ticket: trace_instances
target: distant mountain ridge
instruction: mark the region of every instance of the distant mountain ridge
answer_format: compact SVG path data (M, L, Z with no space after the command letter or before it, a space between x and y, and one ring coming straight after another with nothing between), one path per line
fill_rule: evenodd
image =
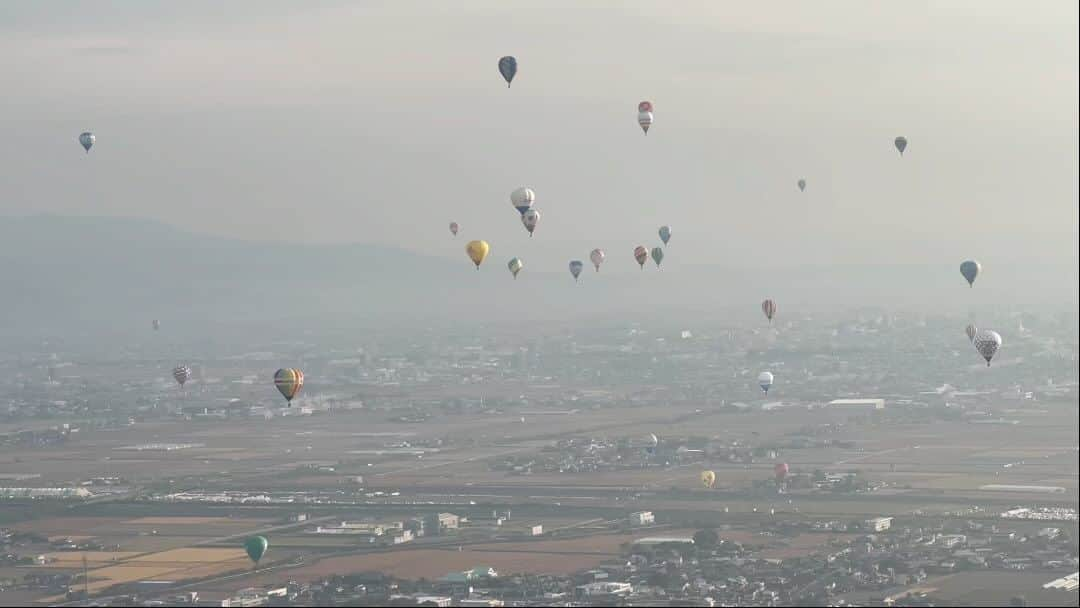
M986 267L974 290L968 289L953 259L938 266L889 266L855 265L839 267L755 269L748 266L717 267L682 259L673 251L659 272L651 264L642 271L584 273L578 285L565 273L535 273L527 267L515 282L500 258L489 259L477 273L463 256L460 262L389 247L363 244L323 245L243 241L192 233L150 219L42 215L0 218L0 279L5 287L0 328L29 329L67 325L148 323L150 318L220 322L339 317L364 319L496 321L562 320L573 321L592 316L632 319L674 313L688 318L757 318L761 298L776 298L781 320L787 315L875 306L893 310L920 310L930 313L980 311L1021 306L1033 311L1075 310L1077 275L1044 266Z

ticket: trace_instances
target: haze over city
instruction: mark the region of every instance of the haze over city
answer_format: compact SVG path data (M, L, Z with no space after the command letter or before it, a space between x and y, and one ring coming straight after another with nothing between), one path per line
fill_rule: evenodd
M420 605L453 606L642 605L1077 605L1080 284L1078 10L1074 3L983 1L883 4L851 0L761 3L325 1L35 2L0 2L0 168L0 275L6 288L0 324L0 605Z

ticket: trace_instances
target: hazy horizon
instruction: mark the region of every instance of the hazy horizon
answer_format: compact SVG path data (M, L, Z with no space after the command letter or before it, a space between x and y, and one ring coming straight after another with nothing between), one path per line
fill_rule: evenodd
M856 2L720 8L705 2L660 8L645 3L509 5L474 1L453 9L424 2L232 3L227 9L204 3L41 4L17 2L0 6L0 74L9 86L1 121L8 139L0 158L7 170L9 195L0 202L0 214L125 215L160 220L190 231L247 240L391 245L429 255L460 258L462 238L485 238L502 257L522 256L531 268L558 271L596 246L609 250L609 260L638 244L654 245L659 224L672 224L671 262L757 267L845 264L938 264L950 269L970 257L990 268L1008 263L1058 264L1077 275L1077 8L1067 4L957 3L930 7L869 6ZM529 240L507 198L518 185L533 187L543 216L535 237ZM657 121L646 138L633 121L639 99L654 101ZM503 53L519 57L520 73L508 91L494 65ZM75 141L86 128L99 140L88 156ZM901 133L911 144L901 159L891 144ZM445 225L453 219L464 226L460 239L451 239ZM800 177L809 181L805 194L794 186Z

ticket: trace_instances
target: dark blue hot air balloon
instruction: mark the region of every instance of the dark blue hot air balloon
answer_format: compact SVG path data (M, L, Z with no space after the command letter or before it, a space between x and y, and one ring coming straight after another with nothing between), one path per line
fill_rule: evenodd
M973 287L973 283L981 269L981 265L977 261L971 260L967 260L962 263L960 267L960 271L963 276L968 282L969 286Z
M500 73L508 84L508 89L517 71L517 62L515 57L511 56L503 56L498 63L498 68Z

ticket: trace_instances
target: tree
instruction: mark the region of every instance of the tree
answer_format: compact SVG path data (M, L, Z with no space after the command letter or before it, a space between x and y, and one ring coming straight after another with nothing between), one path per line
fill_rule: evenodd
M719 544L720 540L716 531L710 528L706 528L698 531L694 533L693 538L696 547L701 550L708 551L713 549Z

